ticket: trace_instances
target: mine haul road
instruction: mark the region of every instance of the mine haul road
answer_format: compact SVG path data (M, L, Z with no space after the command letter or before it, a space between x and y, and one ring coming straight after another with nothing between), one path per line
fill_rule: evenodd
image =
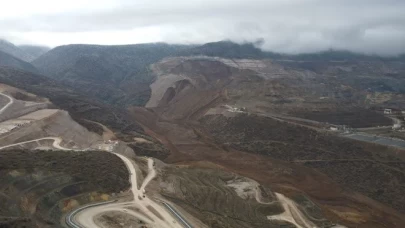
M95 218L101 214L109 212L119 212L133 216L154 227L171 228L180 228L182 227L171 214L160 205L150 199L144 194L145 188L150 181L156 176L156 172L153 166L153 160L148 157L148 167L149 171L140 188L137 187L137 176L135 167L131 160L122 155L115 153L125 164L128 168L130 172L131 191L133 195L133 200L128 202L117 202L89 207L88 206L70 213L77 213L71 218L73 225L70 226L75 228L80 227L87 227L85 228L101 227L97 223ZM139 210L137 211L130 209L135 207Z
M55 148L60 150L81 151L83 150L76 150L67 148L60 146L60 144L62 141L62 139L58 137L45 137L43 138L32 140L22 142L13 144L10 144L6 146L0 147L0 150L16 146L18 146L34 142L38 142L44 140L54 140L53 144L51 145Z
M148 184L156 175L156 171L154 168L154 161L150 158L147 159L148 165L148 174L145 178L140 188L137 187L137 176L135 167L131 160L121 154L113 153L123 161L127 167L130 173L131 191L133 195L133 200L128 202L119 202L113 201L94 204L91 206L87 205L72 212L67 217L66 222L70 227L79 228L84 227L88 228L101 227L96 224L95 218L101 214L111 212L121 212L135 217L155 227L181 228L182 226L177 222L176 218L160 205L150 199L144 194L145 188ZM39 139L31 140L0 147L0 150L44 140L54 140L52 145L55 149L74 151L86 151L84 150L76 150L59 146L63 139L56 137L45 137ZM175 216L181 221L185 220L176 213ZM139 209L139 211L135 211L128 208L132 207ZM188 225L185 227L190 227L187 222L183 221Z
M14 103L14 98L13 98L10 96L0 92L0 95L7 97L9 100L9 102L4 106L0 109L0 115L10 106Z

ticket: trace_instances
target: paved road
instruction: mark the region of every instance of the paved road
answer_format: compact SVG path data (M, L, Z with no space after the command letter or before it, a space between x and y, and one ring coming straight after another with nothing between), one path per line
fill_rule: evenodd
M137 183L136 170L131 160L124 156L116 153L113 153L117 156L125 163L130 172L131 190L134 198L132 201L120 203L107 203L109 204L102 203L94 205L82 207L70 213L67 217L67 224L71 227L76 228L85 227L89 228L100 227L95 223L94 218L98 215L108 212L121 212L136 217L141 220L156 227L180 228L182 226L176 222L176 219L162 207L162 206L151 200L144 194L145 188L152 179L157 175L153 165L154 161L149 158L148 161L148 174L145 178L140 189L137 188ZM61 146L62 139L57 137L45 137L39 139L31 140L0 147L0 150L29 143L38 142L44 140L53 140L53 147L61 150L72 151L74 149L66 148ZM181 221L186 221L177 213L173 214ZM127 209L129 207L135 207L139 209L139 212ZM74 150L77 151L85 151L83 150Z
M375 143L383 145L395 147L405 149L405 140L398 139L379 136L363 133L353 133L351 134L343 134L342 136L353 139L362 141Z
M0 109L0 115L10 106L14 103L14 98L10 96L0 92L0 95L7 97L9 100L9 102L4 106Z
M192 228L192 226L178 213L175 209L165 202L163 202L163 205L169 209L181 222L184 226L184 227L188 228Z
M103 202L87 205L83 207L77 209L72 212L67 216L66 215L65 221L68 226L75 228L82 228L78 226L77 226L73 220L73 218L78 212L87 208L101 205L106 204L108 204L116 201L106 201L108 202Z
M155 177L156 173L153 166L153 160L148 158L148 167L149 171L147 176L144 180L140 189L137 186L137 181L136 170L131 160L124 156L119 154L114 154L117 156L125 163L130 172L131 191L134 197L132 201L120 203L113 203L94 207L90 207L80 211L74 216L73 221L77 227L86 227L88 228L99 227L94 219L98 215L108 212L119 212L131 215L155 227L181 228L182 226L176 222L175 218L162 207L162 206L151 200L143 193L144 189L151 180ZM137 207L138 211L127 209L130 207Z
M154 161L152 159L148 159L148 174L144 180L140 189L137 188L136 170L131 160L122 155L114 153L117 156L125 163L130 172L131 189L134 199L129 202L117 203L111 202L105 203L101 203L90 205L77 209L69 214L66 218L66 223L71 227L77 228L86 227L91 228L99 226L95 222L94 218L99 215L106 212L121 212L136 217L145 222L155 227L181 228L182 227L171 214L160 205L148 198L145 194L145 188L152 179L157 175L153 165ZM42 138L16 143L0 147L0 150L44 140L53 140L53 147L60 150L73 151L86 151L84 150L76 150L60 146L62 139L58 137L44 137ZM10 101L0 109L0 114L1 114L14 103L14 98L3 93L0 93L0 95L7 97ZM176 212L173 214L178 217L181 222L186 221ZM136 207L138 211L127 209L129 207Z

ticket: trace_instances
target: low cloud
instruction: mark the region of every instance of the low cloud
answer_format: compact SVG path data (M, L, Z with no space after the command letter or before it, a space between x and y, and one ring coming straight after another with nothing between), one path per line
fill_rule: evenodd
M330 49L342 49L371 54L394 55L405 52L405 1L401 0L248 0L198 0L194 1L178 0L167 1L163 0L121 0L117 1L107 0L92 0L83 5L82 1L74 0L58 5L57 1L41 0L30 3L20 0L15 0L13 4L0 8L0 36L16 43L33 43L53 46L72 43L115 44L140 43L161 41L172 43L202 43L228 39L238 42L259 42L262 49L286 53L312 52ZM27 5L26 7L17 7L19 3ZM48 7L36 7L42 5Z

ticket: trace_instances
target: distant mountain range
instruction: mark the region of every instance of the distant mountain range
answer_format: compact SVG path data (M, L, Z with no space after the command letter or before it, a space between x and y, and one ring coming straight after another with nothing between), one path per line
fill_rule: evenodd
M246 59L262 59L267 58L279 60L311 61L353 61L357 60L361 61L380 60L398 60L405 61L405 54L392 57L383 57L375 55L368 55L342 50L334 50L332 49L319 52L298 54L295 55L291 54L284 54L268 51L264 51L257 47L252 43L237 44L230 41L221 41L217 42L205 43L204 45L192 47L180 53L180 55L203 55L227 58Z
M44 46L26 45L21 45L17 47L24 51L28 54L33 57L32 61L33 60L37 58L50 50L51 50L51 48Z
M189 46L179 45L170 45L162 43L154 43L152 44L124 45L114 46L86 45L69 45L57 47L46 53L32 62L43 74L61 81L67 85L71 86L84 93L95 96L109 103L113 103L117 105L126 104L142 105L146 103L150 93L149 86L154 79L149 73L149 65L158 61L168 56L176 56L180 52L186 50Z
M20 69L25 71L34 73L38 73L38 71L34 66L29 63L15 57L7 53L0 51L0 66L5 66L13 68Z
M41 55L50 50L50 48L41 46L27 45L17 46L5 40L0 39L0 51L4 52L13 56L26 62L30 62L37 58Z
M270 59L290 68L297 68L320 73L325 71L328 66L327 62L348 62L377 61L382 62L391 61L405 61L405 55L389 58L352 53L353 52L330 50L317 53L293 55L282 54L264 51L257 47L252 43L239 44L228 41L213 42L202 45L173 45L162 43L105 46L101 45L68 45L60 46L48 51L47 47L29 46L16 46L6 41L0 41L0 50L16 59L11 58L4 54L0 62L1 66L8 66L32 72L39 72L51 78L58 80L65 85L108 103L118 105L134 105L141 106L145 105L150 96L150 84L156 79L150 70L150 65L167 57L190 56L203 56L220 57L230 59ZM393 76L398 76L396 72L391 72Z

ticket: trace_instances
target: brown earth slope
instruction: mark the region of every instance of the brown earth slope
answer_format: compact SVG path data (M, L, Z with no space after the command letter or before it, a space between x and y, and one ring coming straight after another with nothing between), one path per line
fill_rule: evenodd
M171 58L151 67L158 79L151 85L152 96L147 105L148 109L136 108L129 109L133 116L146 132L170 149L170 154L164 161L173 163L198 165L205 162L216 164L223 169L251 178L272 189L292 197L303 193L319 205L329 220L338 222L351 227L405 227L402 204L397 198L403 194L401 185L403 177L402 159L396 156L397 150L349 140L317 131L255 115L239 115L225 111L219 112L226 116L203 116L209 113L216 113L221 105L231 104L237 107L246 107L251 112L270 112L291 114L295 111L327 110L331 112L340 109L344 111L356 107L369 113L375 112L367 108L370 103L362 101L359 97L366 97L368 92L341 85L337 82L326 83L329 79L323 79L314 71L299 71L287 68L277 63L258 61L235 61L192 58L193 59ZM369 168L374 173L372 182L364 176ZM320 99L327 91L334 91L331 95L326 94L327 99ZM206 77L218 73L216 77Z

